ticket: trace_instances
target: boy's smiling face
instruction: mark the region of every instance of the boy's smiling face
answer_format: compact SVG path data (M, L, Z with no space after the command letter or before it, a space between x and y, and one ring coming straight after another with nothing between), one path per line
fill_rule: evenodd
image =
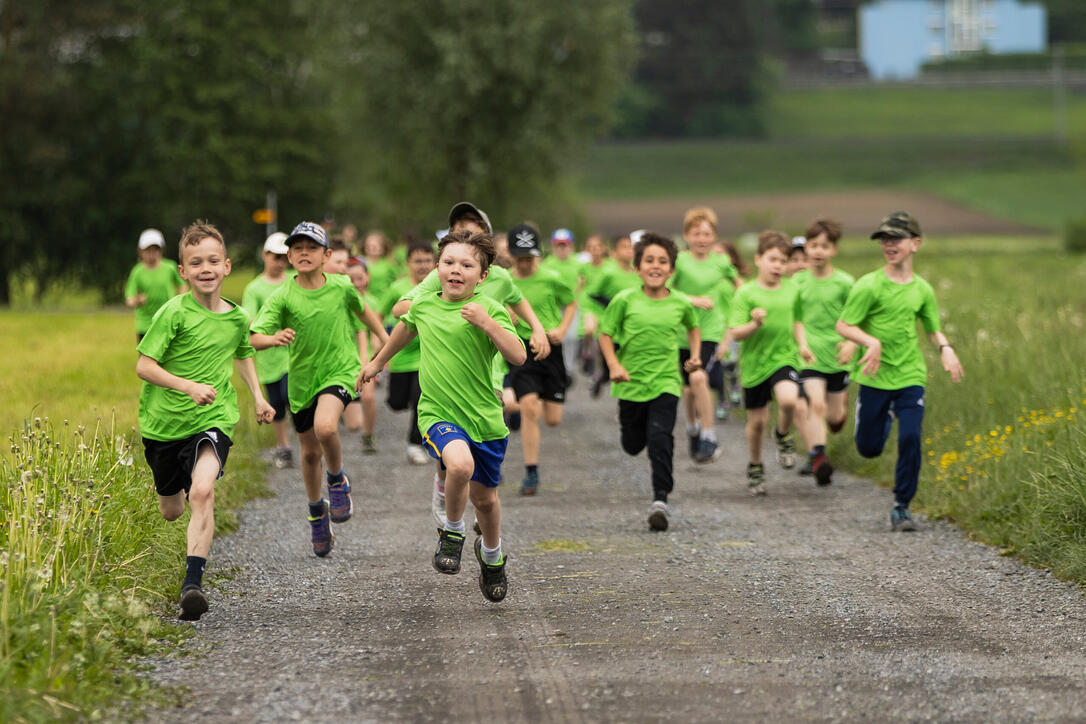
M649 244L641 250L641 258L637 270L639 276L645 289L651 291L658 291L663 288L674 271L670 258L666 249L658 244Z
M919 248L921 241L920 237L904 238L896 237L888 235L883 235L879 239L882 252L888 264L893 265L900 265L909 259Z
M460 242L453 242L443 247L437 265L439 279L442 289L442 297L447 301L458 301L469 298L474 294L476 286L488 273L483 272L476 248L472 245Z
M304 237L295 240L288 248L288 259L298 273L303 274L321 270L326 260L330 257L331 251L315 241Z
M213 237L205 237L195 244L181 247L181 263L178 270L181 277L196 291L205 295L212 294L220 291L225 277L231 272L231 261L227 258L223 244Z

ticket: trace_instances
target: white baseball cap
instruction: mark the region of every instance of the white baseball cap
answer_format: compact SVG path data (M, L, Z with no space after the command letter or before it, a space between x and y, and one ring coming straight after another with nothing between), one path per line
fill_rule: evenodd
M139 250L144 250L152 246L157 246L163 250L165 246L164 237L160 231L156 229L151 228L142 231L139 238L138 247Z
M289 252L286 243L287 235L283 232L275 232L268 236L264 244L263 251L279 255L285 255Z

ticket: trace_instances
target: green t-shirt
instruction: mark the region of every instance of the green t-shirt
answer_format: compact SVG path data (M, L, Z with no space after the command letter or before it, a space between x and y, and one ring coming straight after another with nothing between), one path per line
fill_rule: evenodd
M370 279L368 290L376 299L382 299L387 290L399 275L397 262L393 259L384 257L372 262L367 259L367 266Z
M585 287L585 293L592 298L594 302L602 307L606 307L610 300L621 291L628 289L639 288L643 284L635 268L629 271L623 270L614 260L607 260L602 266L607 266L599 274L592 285Z
M266 384L279 381L289 368L289 350L284 347L272 347L257 352L254 358L258 379L261 383ZM251 319L255 319L258 315L268 297L288 280L287 276L281 282L273 284L265 280L262 276L258 276L247 285L244 291L242 305Z
M584 336L584 326L586 315L591 314L598 318L602 318L604 308L594 299L588 295L587 290L596 283L600 276L607 266L608 260L604 258L599 265L594 265L590 262L582 262L579 275L584 282L577 295L578 306L582 313L578 315L578 336Z
M919 348L916 320L920 320L926 333L934 333L940 330L938 309L933 289L928 282L914 274L912 281L902 285L887 278L883 268L863 276L853 285L840 316L845 323L857 326L880 341L882 345L880 367L873 378L857 370L854 377L860 384L879 389L894 390L916 385L926 386L927 370L923 356ZM862 350L857 352L857 359L863 354Z
M317 290L304 289L294 279L282 285L269 297L253 325L253 331L262 334L273 334L282 329L294 329L296 339L288 346L289 356L288 398L292 413L308 407L319 391L330 386L342 386L352 391L361 368L355 327L352 320L365 309L365 304L345 274L325 274L325 283Z
M573 291L555 271L540 268L529 277L521 278L513 276L514 283L531 306L544 330L549 331L558 327L561 323L565 307L574 301ZM531 329L524 320L519 320L516 326L517 332L522 339L531 337Z
M177 441L216 427L230 437L239 418L237 395L231 383L233 372L232 360L252 357L255 352L249 342L249 317L242 308L231 302L232 310L222 313L213 312L199 304L189 293L171 298L159 309L138 348L139 353L155 360L165 371L187 380L213 386L217 394L213 403L199 407L186 393L144 382L140 394L138 417L141 436L158 441Z
M661 299L651 299L639 288L620 291L606 308L600 329L601 333L623 341L617 352L619 361L629 374L631 381L612 383L612 394L615 398L639 402L651 400L665 393L681 396L682 382L679 370L678 343L675 330L681 328L687 330L697 327L696 311L686 294L673 290Z
M844 370L836 361L838 352L837 347L844 339L836 332L836 323L844 306L850 290L855 281L852 276L835 268L828 278L821 279L814 277L809 270L802 270L794 275L793 280L800 289L802 316L808 345L816 357L816 361L807 367L825 373L835 373Z
M477 303L507 331L514 332L511 319L503 306L479 291L469 299L457 302L448 302L440 298L440 291L419 295L413 300L411 308L400 320L405 326L416 331L420 342L420 358L419 379L421 395L418 405L418 426L423 435L437 422L448 422L461 426L473 441L482 442L508 437L508 430L504 424L502 404L493 387L491 375L492 361L498 348L483 330L471 324L461 316L461 310L467 302Z
M579 285L582 263L577 259L576 254L572 254L563 261L554 255L547 256L540 263L540 269L547 269L556 273L565 285L571 290L576 292Z
M420 347L417 337L389 361L389 372L408 372L419 371ZM393 324L397 321L392 315L392 308L403 296L416 286L409 277L401 277L390 286L380 304L380 311L386 320L391 319Z
M728 258L720 255L712 254L702 261L697 260L688 252L681 252L678 256L669 286L690 296L702 296L712 298L715 307L710 310L696 308L702 340L717 343L723 338L725 330L725 316L718 304L720 287L726 286L734 287L737 271ZM680 348L687 348L688 341L683 331L678 329Z
M777 289L765 289L756 281L745 283L736 292L732 301L728 322L728 327L737 327L751 321L751 311L756 308L766 309L765 321L753 334L740 342L740 357L741 385L746 388L754 387L763 382L779 369L789 366L799 369L800 363L798 348L794 335L794 323L801 320L800 296L798 286L789 279L783 279Z
M177 295L184 282L179 274L176 263L168 259L162 259L159 265L153 269L146 267L142 262L135 265L131 271L125 286L124 292L126 299L134 297L141 293L145 295L145 302L134 310L136 330L139 334L146 333L156 312L171 298Z

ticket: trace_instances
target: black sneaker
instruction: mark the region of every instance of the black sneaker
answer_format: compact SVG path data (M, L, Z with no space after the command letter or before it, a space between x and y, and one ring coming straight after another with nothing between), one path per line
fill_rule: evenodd
M451 575L460 572L462 548L465 540L465 535L455 532L442 529L439 533L438 545L433 558L433 566L438 572Z
M481 550L482 545L481 538L476 538L474 544L475 555L480 565L480 574L479 581L480 589L486 599L492 602L499 602L504 599L507 593L508 584L505 572L506 557L503 555L501 564L494 565L488 564L483 560Z
M181 611L178 618L187 621L195 621L200 619L203 614L207 612L209 607L206 596L199 585L191 584L182 589L180 597L180 605Z
M702 464L713 462L721 456L722 451L718 446L717 442L703 438L699 440L696 453L694 457L695 462Z
M804 476L814 476L813 457L808 455L804 464L799 471L799 475Z

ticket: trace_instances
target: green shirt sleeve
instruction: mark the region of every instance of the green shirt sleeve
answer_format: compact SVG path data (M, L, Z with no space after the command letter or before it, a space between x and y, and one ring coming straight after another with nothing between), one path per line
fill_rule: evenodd
M917 314L926 333L931 334L940 331L940 323L937 303L933 288L925 282L925 286L922 304Z
M265 302L251 327L252 331L260 334L271 335L283 329L283 310L282 303L285 292L285 285L281 285L277 291L271 294Z
M605 334L615 339L620 338L622 330L622 323L625 317L626 297L620 296L614 299L604 310L603 320L600 326L600 333Z
M138 293L138 283L137 276L139 265L137 265L131 270L125 285L124 292L125 299L134 298Z

